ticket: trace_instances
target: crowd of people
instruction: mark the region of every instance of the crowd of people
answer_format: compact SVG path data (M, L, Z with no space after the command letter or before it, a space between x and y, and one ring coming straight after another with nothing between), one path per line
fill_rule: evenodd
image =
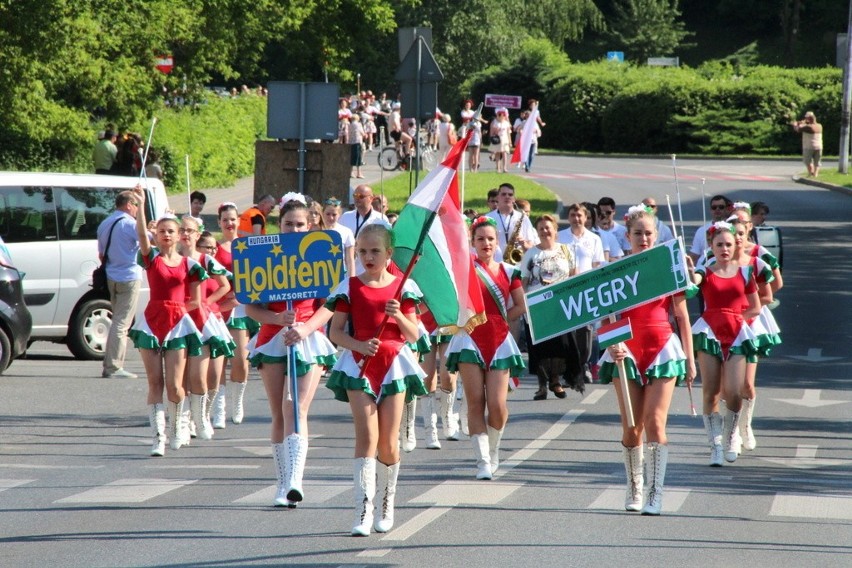
M394 502L402 455L416 449L416 401L420 400L425 448L440 450L439 418L445 440L458 440L462 432L470 437L476 479L491 480L500 468L500 444L509 420L508 394L527 370L539 380L533 399L566 398L568 388L582 393L592 380L615 384L622 425L621 445L627 481L625 510L660 515L668 452L666 424L675 385L691 384L701 370L704 420L713 467L735 461L743 449L752 450L758 445L752 428L757 361L781 341L778 328L768 307L783 284L777 260L754 240L753 221L763 222L769 210L765 203L734 203L719 194L710 199L711 222L696 231L689 253L690 290L625 311L618 317L630 318L633 338L600 351L591 325L533 344L523 295L671 240L673 231L657 217L657 202L650 196L626 211L623 224L616 221L617 204L611 197L567 206L568 227L562 231L552 214L531 219L529 202L517 198L508 182L488 192L488 213L468 210L471 260L485 301L486 323L451 336L441 334L416 283L407 280L398 295L401 273L391 261L394 237L386 199L364 183L352 190L353 209L345 211L336 197L319 203L292 192L278 200L267 194L241 213L232 202L217 206L219 241L200 221L207 197L196 191L190 197L190 213L146 221L142 187L118 195L115 213L98 228L99 251L113 261L107 273L115 315L103 371L104 377L132 377L123 367L127 338L140 350L147 378L152 457L198 440L208 440L226 425L227 410L234 425L242 423L250 365L259 371L271 410L270 440L277 481L274 506L295 508L306 496L302 485L308 451L310 406L324 378L335 399L347 403L353 420L355 511L352 536L390 531L394 523ZM340 234L347 276L327 299L245 305L237 303L231 285L234 238L266 234L268 216L278 205L280 233L333 230ZM129 331L143 269L151 288L150 301ZM500 147L514 129L500 111L489 128ZM697 292L702 298L700 319L690 323L686 297ZM285 378L290 356L295 356L297 399ZM467 101L462 126L482 131ZM451 127L438 128L438 146Z

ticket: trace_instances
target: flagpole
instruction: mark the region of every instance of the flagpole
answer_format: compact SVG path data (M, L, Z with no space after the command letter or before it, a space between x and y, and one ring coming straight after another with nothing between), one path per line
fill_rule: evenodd
M191 201L190 174L190 163L189 156L187 153L185 156L186 180L187 191L188 201L188 211L191 215L192 208Z
M144 154L142 157L142 160L139 177L140 181L143 179L143 175L147 180L147 176L144 174L147 161L148 153L150 149L153 138L153 132L157 121L157 117L152 117L152 122L151 127L149 131L149 136L146 142Z
M619 382L625 409L627 423L630 428L635 428L635 420L634 420L632 404L629 392L628 384L628 380L626 373L626 368L623 357L622 359L616 362L620 380ZM609 317L609 323L615 323L616 319L615 314L611 314ZM618 346L623 347L623 343L619 343Z
M681 226L681 234L683 234L683 218L681 202L681 198L679 184L676 161L676 155L672 153L671 157L676 189L677 204L679 213L679 218Z

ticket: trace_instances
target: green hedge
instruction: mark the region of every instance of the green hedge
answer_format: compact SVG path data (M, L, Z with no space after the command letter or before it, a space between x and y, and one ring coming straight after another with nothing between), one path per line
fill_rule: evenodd
M498 69L490 69L472 78L471 93L494 87L495 79L511 77L511 85L535 85L540 91L542 115L547 122L541 141L543 147L572 151L648 153L763 154L795 154L799 152L800 138L792 132L789 122L802 116L806 110L813 110L824 127L824 147L827 154L838 154L841 95L841 73L839 69L787 69L764 66L738 67L719 62L710 63L696 69L643 67L609 62L574 64L556 60L548 66L531 66L528 61L520 61Z

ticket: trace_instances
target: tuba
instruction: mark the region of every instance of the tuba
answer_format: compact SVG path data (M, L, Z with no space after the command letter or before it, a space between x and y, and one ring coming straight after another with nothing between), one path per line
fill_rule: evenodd
M513 265L516 265L520 263L524 254L524 250L522 246L520 246L518 239L523 221L526 216L522 213L521 217L517 223L509 240L507 240L506 247L503 256L503 262Z

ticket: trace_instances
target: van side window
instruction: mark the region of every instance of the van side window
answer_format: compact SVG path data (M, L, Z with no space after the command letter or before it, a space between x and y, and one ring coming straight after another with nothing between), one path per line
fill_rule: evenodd
M59 239L64 240L87 240L96 238L98 225L114 210L115 197L120 190L109 188L93 188L55 187L54 191L57 207L57 214L59 222Z
M56 229L56 216L54 210L52 188L48 187L2 187L0 191L2 198L2 220L0 220L0 235L6 243L53 241L57 240Z

